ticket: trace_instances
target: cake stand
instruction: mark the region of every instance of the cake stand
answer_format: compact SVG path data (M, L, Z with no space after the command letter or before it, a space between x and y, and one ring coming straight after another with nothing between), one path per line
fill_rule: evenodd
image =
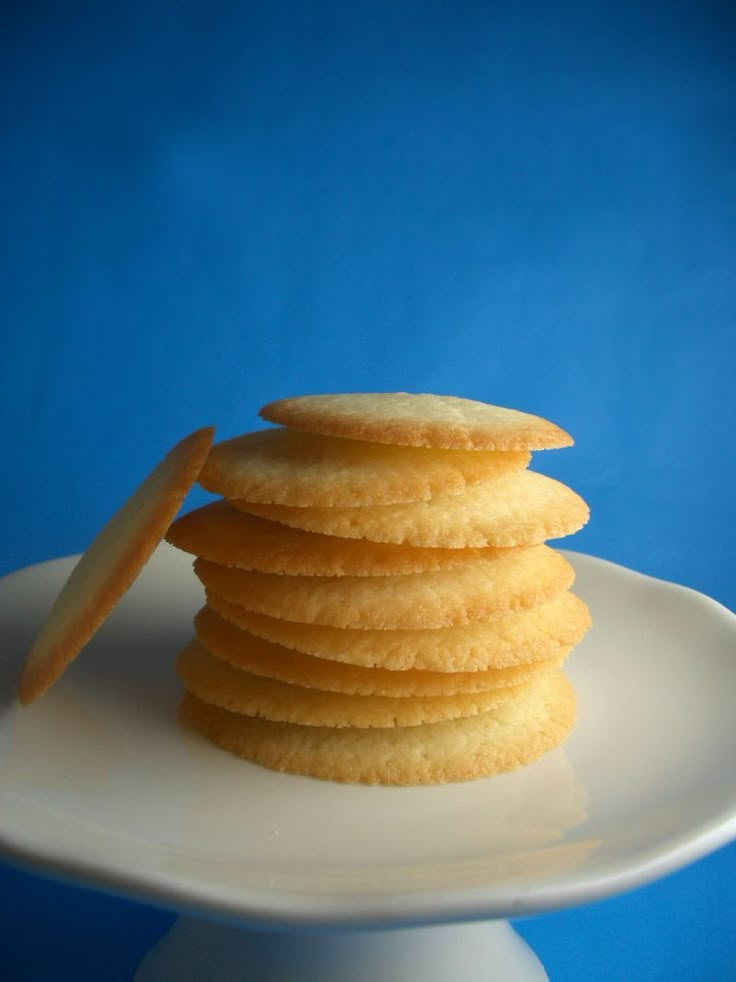
M591 607L596 627L569 659L567 671L578 693L579 719L568 743L522 771L474 782L425 788L379 788L336 784L271 772L223 753L175 722L180 690L173 668L176 653L191 636L191 617L202 601L188 558L162 544L143 574L77 662L44 698L26 710L15 705L14 690L19 666L38 625L75 560L67 557L31 567L0 580L0 619L4 641L0 667L0 852L16 865L175 910L182 916L137 971L138 982L202 980L396 980L545 979L540 963L504 919L595 900L646 883L703 856L736 835L736 616L701 594L580 554L566 553L578 572L576 590Z

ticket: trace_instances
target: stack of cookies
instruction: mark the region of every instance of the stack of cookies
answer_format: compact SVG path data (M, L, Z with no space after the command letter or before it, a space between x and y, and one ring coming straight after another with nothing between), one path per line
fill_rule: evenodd
M572 439L554 424L532 415L453 397L386 393L300 397L269 404L260 415L279 426L239 436L214 446L200 475L200 484L224 498L187 514L170 527L167 541L197 557L194 568L206 591L206 604L195 617L195 637L179 655L177 669L186 689L182 719L223 748L270 768L339 781L388 784L429 784L487 776L527 764L563 741L574 721L574 694L559 667L590 626L587 606L570 591L575 574L566 559L543 543L579 530L589 513L580 497L560 483L528 469L532 451L571 445Z

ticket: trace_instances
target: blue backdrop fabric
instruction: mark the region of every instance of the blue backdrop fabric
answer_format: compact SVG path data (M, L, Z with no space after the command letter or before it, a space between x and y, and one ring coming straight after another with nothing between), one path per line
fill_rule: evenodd
M572 546L700 590L736 608L734 484L734 339L736 304L736 6L718 2L441 2L87 2L42 1L0 5L0 440L3 478L0 502L0 572L80 550L170 444L195 427L215 423L220 438L258 427L257 407L273 398L306 392L400 390L452 393L540 413L575 434L575 449L537 456L534 465L574 486L591 503L593 518ZM732 847L660 883L606 903L522 923L555 979L736 979L732 960L735 854ZM123 952L145 947L170 918L154 909L54 885L8 870L0 878L0 976L18 982L50 978L42 944L33 961L22 955L31 925L51 940L78 939L83 919L86 951L67 943L53 978L129 978Z

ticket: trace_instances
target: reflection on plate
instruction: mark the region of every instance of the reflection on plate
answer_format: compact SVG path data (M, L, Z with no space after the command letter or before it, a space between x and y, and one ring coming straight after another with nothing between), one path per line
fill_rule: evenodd
M253 923L308 924L413 923L478 915L506 917L587 901L649 880L708 852L736 834L736 718L731 710L736 674L736 618L718 604L691 591L645 577L594 558L567 553L578 573L577 588L592 610L595 628L571 657L567 671L578 692L579 720L567 744L521 772L474 782L430 788L380 788L340 785L270 772L225 754L175 724L180 689L173 672L174 655L188 639L202 593L185 556L164 545L100 633L52 691L27 710L14 705L14 683L26 648L73 560L63 559L29 568L0 581L0 614L5 642L0 668L0 849L18 862L181 909L218 911Z

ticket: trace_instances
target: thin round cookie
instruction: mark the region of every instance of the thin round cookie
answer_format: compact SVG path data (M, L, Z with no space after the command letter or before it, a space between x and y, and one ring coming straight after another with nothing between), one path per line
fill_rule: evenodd
M404 546L330 536L296 529L248 514L221 500L186 513L171 525L166 537L169 543L187 552L222 565L261 572L293 575L354 576L393 575L406 573L435 571L467 565L493 553L487 549L439 549Z
M273 618L244 609L211 592L207 593L208 606L238 627L273 643L319 658L371 669L381 668L397 672L417 670L423 673L479 673L564 658L572 647L581 641L592 623L586 604L579 597L566 591L548 602L527 610L521 610L498 619L476 621L465 625L435 629L393 630L350 629L299 623Z
M302 396L278 400L263 407L258 414L264 419L307 432L384 444L434 448L503 451L551 449L573 445L572 438L556 425L537 416L472 400L450 396L402 393L358 393Z
M316 657L266 641L237 627L208 607L203 607L195 617L195 629L197 640L208 652L241 670L298 686L354 695L405 696L443 696L486 691L493 688L517 685L528 680L539 670L560 664L562 659L558 658L503 668L469 672L393 671L382 668L368 668Z
M32 647L19 681L18 693L21 704L28 704L43 694L61 674L98 629L132 583L158 544L198 475L211 446L214 430L209 426L193 433L175 445L128 500L100 531L70 574Z
M476 716L416 726L375 729L311 727L275 722L241 715L204 703L187 693L182 701L180 720L223 749L270 769L340 782L391 785L427 785L477 779L525 766L565 741L575 719L575 698L572 688L561 672L548 672L525 688L524 698L511 699L496 708Z
M481 560L469 566L439 572L404 574L388 577L308 577L258 573L226 567L200 559L195 560L194 571L207 590L250 610L287 620L346 628L374 628L383 630L444 627L503 616L515 610L537 606L569 588L574 580L574 568L559 554L545 545L500 551L491 559Z
M343 507L425 500L437 494L459 493L470 486L527 466L531 455L525 450L486 452L391 446L304 433L291 429L276 428L244 434L213 446L199 479L200 484L208 490L228 498L245 498L254 502L301 506L315 505Z
M558 481L533 471L521 471L469 489L461 494L433 498L428 501L405 504L367 506L347 509L313 507L293 508L288 506L259 504L240 500L232 502L238 509L292 527L327 535L426 548L505 548L539 543L568 535L580 529L589 519L588 505L573 491Z
M432 722L476 715L522 696L524 685L500 687L479 692L437 696L403 697L349 694L302 687L243 671L210 654L194 641L180 652L176 663L177 672L186 689L202 701L235 712L279 722L288 722L308 726L372 728L411 727Z

